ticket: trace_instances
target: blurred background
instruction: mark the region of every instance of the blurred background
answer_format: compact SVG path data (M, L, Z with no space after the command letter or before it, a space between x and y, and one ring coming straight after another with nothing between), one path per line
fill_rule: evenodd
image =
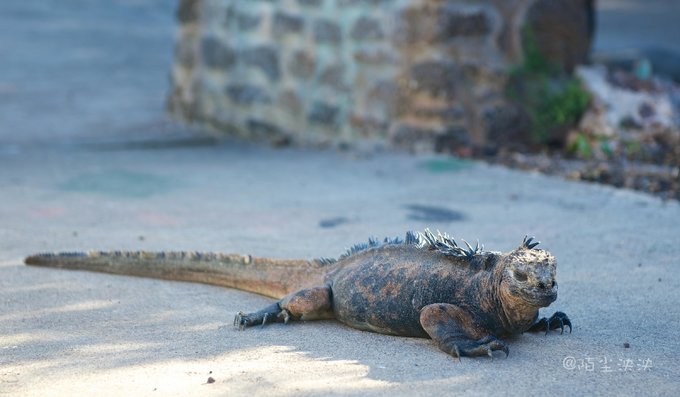
M488 1L475 2L381 1L330 0L274 2L198 0L30 1L8 0L0 3L0 153L18 153L31 147L54 147L150 140L188 144L210 144L228 135L276 146L297 145L381 150L386 147L415 152L440 152L588 180L635 188L677 198L678 180L680 45L680 4L671 0Z

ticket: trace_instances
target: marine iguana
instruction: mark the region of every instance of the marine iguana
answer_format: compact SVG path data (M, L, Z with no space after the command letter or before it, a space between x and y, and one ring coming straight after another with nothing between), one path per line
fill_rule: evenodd
M347 325L358 329L393 335L432 338L441 350L455 357L468 356L493 356L494 350L509 354L508 345L501 338L514 334L560 329L563 334L565 325L571 330L571 322L563 312L556 312L549 318L538 318L538 310L551 304L557 298L556 260L548 251L535 248L539 243L526 236L518 248L508 253L485 251L483 246L460 246L446 234L435 235L427 229L422 233L407 232L405 240L387 238L383 241L369 239L368 243L355 245L337 259L297 260L279 260L237 255L190 252L108 252L40 254L27 257L24 263L31 265L86 270L173 280L198 282L234 288L280 299L259 311L235 314L234 325L240 330L256 325L294 320L336 319Z

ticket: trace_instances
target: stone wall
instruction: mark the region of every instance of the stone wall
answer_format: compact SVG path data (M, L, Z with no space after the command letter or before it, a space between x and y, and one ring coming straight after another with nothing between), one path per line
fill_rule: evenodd
M538 3L576 4L582 0L341 0L180 0L177 16L180 24L168 108L177 117L257 140L314 144L380 141L411 149L450 150L472 143L481 145L515 121L512 108L507 106L503 93L507 70L521 58L521 33L528 11Z

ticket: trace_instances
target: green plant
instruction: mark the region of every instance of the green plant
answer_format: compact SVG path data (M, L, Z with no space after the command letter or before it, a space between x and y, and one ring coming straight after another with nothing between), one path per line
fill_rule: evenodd
M613 151L611 142L607 139L603 137L600 141L600 148L601 152L605 154L607 158L611 158L614 157L614 151Z
M527 26L522 31L523 59L522 64L514 70L526 75L544 76L548 76L562 73L559 66L551 62L545 57L541 53L533 33Z
M524 54L523 63L511 70L508 84L506 88L506 96L521 106L529 117L531 121L533 143L544 144L559 142L568 129L576 125L587 108L590 100L590 95L582 87L578 79L563 72L559 66L553 64L540 53L532 33L526 28L523 33L524 43Z
M567 148L570 153L574 154L579 157L586 159L590 159L592 155L592 150L591 145L589 141L583 133L578 133L573 141L569 147Z
M643 148L641 143L639 141L635 141L631 140L632 141L626 141L624 145L625 149L625 153L630 157L637 157L641 153Z
M587 108L590 98L589 94L581 88L580 84L575 78L569 78L562 82L563 83L551 92L547 89L543 90L544 101L537 104L532 110L532 118L536 129L536 133L544 142L550 138L555 130L576 125Z

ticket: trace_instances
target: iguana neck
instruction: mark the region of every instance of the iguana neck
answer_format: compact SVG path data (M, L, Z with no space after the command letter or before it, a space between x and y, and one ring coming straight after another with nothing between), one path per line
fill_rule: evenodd
M525 300L510 293L510 289L506 285L507 281L506 269L501 258L493 272L493 283L495 290L493 295L496 300L496 310L498 310L498 316L504 328L507 333L519 333L523 332L531 326L537 316L539 307L529 303Z

